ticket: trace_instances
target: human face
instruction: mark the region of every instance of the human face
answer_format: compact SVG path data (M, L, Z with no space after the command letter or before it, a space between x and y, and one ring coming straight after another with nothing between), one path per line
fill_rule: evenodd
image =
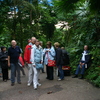
M6 50L6 48L3 48L4 53Z
M50 44L46 44L48 45L45 47L50 48Z
M31 39L32 44L35 44L36 40L35 36L34 38L33 36Z
M84 47L84 50L87 50L88 48L88 46L86 44Z
M14 48L15 47L17 43L15 42L17 41L13 40L12 39L11 44Z
M35 45L38 46L40 45L40 43L37 39Z

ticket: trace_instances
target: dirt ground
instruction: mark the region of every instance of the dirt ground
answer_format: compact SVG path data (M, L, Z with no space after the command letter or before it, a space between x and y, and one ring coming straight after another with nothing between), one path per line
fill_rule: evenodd
M17 81L14 86L11 86L11 83L9 79L7 82L3 82L1 78L0 79L0 100L52 100L50 99L55 100L100 100L100 88L97 88L92 85L85 80L86 79L82 80L77 78L72 78L72 76L66 76L64 80L62 81L57 81L58 77L57 77L56 73L54 73L55 77L54 80L47 80L46 77L46 73L42 73L41 71L40 76L40 83L43 85L41 86L36 90L34 90L32 85L29 87L27 87L27 81L28 77L27 76L28 72L27 68L24 68L26 75L26 76L21 75L22 84L18 84Z

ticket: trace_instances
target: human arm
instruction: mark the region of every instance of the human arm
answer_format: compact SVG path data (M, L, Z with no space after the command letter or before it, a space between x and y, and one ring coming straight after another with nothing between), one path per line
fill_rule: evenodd
M8 67L10 67L10 56L8 56Z

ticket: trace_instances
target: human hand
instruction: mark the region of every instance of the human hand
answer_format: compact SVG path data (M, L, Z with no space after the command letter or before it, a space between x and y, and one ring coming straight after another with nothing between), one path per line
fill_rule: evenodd
M42 64L43 62L44 61L39 62Z
M79 64L82 65L81 61Z
M85 63L82 63L83 66Z
M82 65L80 65L80 68L82 68Z
M10 63L8 63L8 67L10 67Z
M7 60L8 60L8 58L4 59Z
M50 52L50 50L46 50L46 52Z
M33 65L33 67L36 67L36 65Z

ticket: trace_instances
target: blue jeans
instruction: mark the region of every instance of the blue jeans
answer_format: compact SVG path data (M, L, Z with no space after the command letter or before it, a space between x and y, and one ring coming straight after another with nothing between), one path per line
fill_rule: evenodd
M79 64L77 68L77 69L75 73L77 76L80 72L81 75L83 75L85 71L85 64L81 66L83 67L81 69ZM84 63L83 61L82 63Z
M11 65L11 82L14 83L15 83L15 78L16 72L17 70L17 82L21 82L20 77L20 68L18 64L19 63L11 63L10 67Z
M60 79L64 79L64 71L62 69L62 65L59 65L58 68L59 73L60 75L59 74Z

